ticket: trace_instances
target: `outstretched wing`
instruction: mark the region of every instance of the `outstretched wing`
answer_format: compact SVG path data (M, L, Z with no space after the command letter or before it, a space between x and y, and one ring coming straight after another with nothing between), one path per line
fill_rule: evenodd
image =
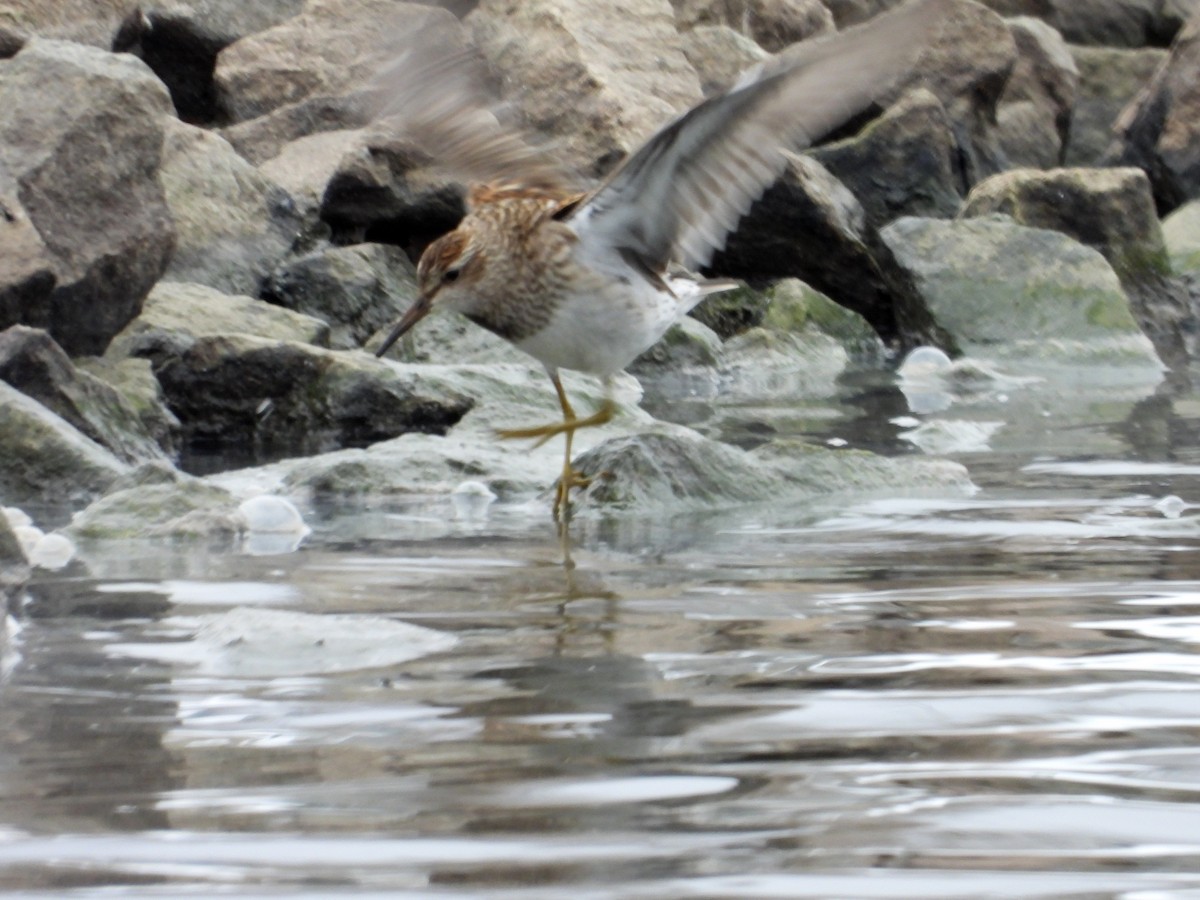
M807 145L838 127L863 109L906 69L932 33L937 18L945 13L944 0L912 0L903 7L826 39L803 42L750 70L724 93L710 98L662 129L620 166L575 212L570 221L579 233L613 249L647 273L662 273L673 260L695 269L706 264L751 205L784 170L784 149Z
M521 130L501 123L494 112L498 105L487 89L486 68L475 50L456 44L454 34L431 26L405 36L393 64L375 78L370 87L372 117L376 125L411 139L448 172L465 183L505 184L558 192L570 191L575 181L549 154L531 144Z

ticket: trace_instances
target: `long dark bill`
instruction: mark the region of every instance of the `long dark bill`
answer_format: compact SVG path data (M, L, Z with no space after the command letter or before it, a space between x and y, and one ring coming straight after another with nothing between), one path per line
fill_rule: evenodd
M421 295L405 313L391 331L377 350L375 355L380 358L390 349L392 345L411 329L430 312L433 298L429 295Z

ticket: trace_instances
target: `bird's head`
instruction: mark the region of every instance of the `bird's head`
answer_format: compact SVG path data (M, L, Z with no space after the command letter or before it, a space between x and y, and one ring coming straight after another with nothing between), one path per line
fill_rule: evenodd
M413 304L397 323L375 353L382 357L394 343L431 312L442 309L468 313L476 295L475 287L483 277L484 257L480 250L479 243L471 231L461 227L432 242L423 253L417 267L418 295Z

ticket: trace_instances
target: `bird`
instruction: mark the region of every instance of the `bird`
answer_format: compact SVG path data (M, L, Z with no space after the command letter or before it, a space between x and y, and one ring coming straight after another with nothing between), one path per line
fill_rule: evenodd
M414 51L377 81L380 121L398 122L439 164L475 179L466 190L464 218L453 230L431 242L418 259L416 298L376 350L379 357L430 313L451 310L505 339L543 364L557 395L563 420L549 424L498 431L499 438L545 440L565 435L564 460L552 511L560 522L570 515L570 492L589 483L571 464L572 440L577 430L604 425L616 415L611 380L707 295L734 286L734 281L698 277L753 203L784 172L788 151L810 145L862 112L910 66L946 9L945 0L910 0L906 5L826 38L800 42L747 70L734 83L665 124L594 187L581 188L575 176L515 129L500 125L481 99L478 74L467 62L470 50L431 59L429 50ZM577 415L562 385L562 370L580 371L601 379L604 401L590 415Z

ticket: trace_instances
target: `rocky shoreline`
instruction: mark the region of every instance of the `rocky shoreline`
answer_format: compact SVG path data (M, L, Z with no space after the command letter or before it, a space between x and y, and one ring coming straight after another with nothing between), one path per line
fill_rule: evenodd
M502 341L460 321L431 322L381 361L369 352L413 297L415 256L462 215L462 186L418 145L364 118L364 92L405 33L432 28L449 47L476 47L494 75L502 112L548 144L588 183L662 125L768 54L849 26L897 3L884 0L483 0L438 6L389 0L161 0L0 1L0 396L0 498L5 506L50 510L41 524L76 537L238 536L274 520L247 500L460 495L518 501L544 493L558 473L560 450L497 443L494 428L554 420L557 404L539 366ZM744 279L749 287L701 308L632 367L639 376L685 375L727 385L747 372L785 372L822 390L854 359L888 365L921 344L1018 371L1047 366L1091 366L1118 380L1186 379L1194 331L1200 246L1200 0L1111 4L1093 0L947 0L948 16L909 71L868 114L791 160L712 265L712 273ZM718 506L835 492L972 489L962 465L921 455L893 458L781 439L747 450L647 414L634 376L621 382L617 420L578 439L579 468L597 478L580 499L581 514ZM0 587L22 581L35 542L0 515ZM180 470L181 452L219 450L249 467L199 478ZM566 384L581 409L599 402L598 385L581 375Z

